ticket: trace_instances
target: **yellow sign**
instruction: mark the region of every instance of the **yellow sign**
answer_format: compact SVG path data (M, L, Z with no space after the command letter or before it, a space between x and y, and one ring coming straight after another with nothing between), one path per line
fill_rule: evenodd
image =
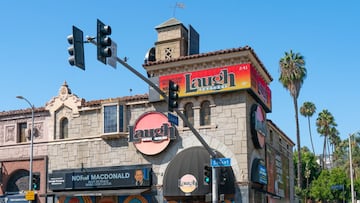
M35 200L35 195L34 191L26 191L25 195L25 199L30 201Z

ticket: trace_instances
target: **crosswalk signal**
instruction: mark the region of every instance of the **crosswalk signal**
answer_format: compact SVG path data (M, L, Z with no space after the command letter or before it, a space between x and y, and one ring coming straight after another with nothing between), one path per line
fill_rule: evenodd
M37 174L33 174L32 178L33 190L40 190L40 175L39 173Z
M225 185L228 179L228 175L227 170L225 167L222 167L220 170L219 180L220 184L221 185Z
M171 80L169 80L168 95L168 110L172 112L173 112L174 109L178 108L178 96L179 86Z
M204 184L206 185L210 185L212 180L212 168L210 166L206 165L204 167Z
M72 31L73 29L72 35L69 35L67 38L68 42L70 45L69 49L68 47L68 52L70 56L68 60L70 64L70 65L74 66L74 65L84 70L85 70L84 48L83 33L83 31L78 28L74 26L73 27Z
M102 63L107 64L106 59L107 57L111 57L112 53L111 49L110 47L112 42L110 37L107 35L111 35L111 27L102 23L98 18L97 20L97 59L102 62Z

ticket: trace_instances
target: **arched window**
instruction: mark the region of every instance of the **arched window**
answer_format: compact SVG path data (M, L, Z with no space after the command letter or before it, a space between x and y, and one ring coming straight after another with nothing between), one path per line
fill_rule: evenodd
M68 120L67 118L63 118L60 123L60 139L64 139L68 138Z
M184 107L184 114L185 116L192 125L194 125L194 115L193 104L191 103L187 103ZM189 127L185 124L184 122L184 127Z
M202 126L206 125L210 125L211 124L210 120L211 114L210 107L210 103L209 101L205 101L201 103L200 114L200 125Z

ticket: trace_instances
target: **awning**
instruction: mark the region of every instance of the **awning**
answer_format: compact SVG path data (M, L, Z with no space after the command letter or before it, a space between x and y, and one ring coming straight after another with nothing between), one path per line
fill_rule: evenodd
M144 188L140 189L131 189L111 190L106 190L86 191L68 191L50 192L45 194L45 196L50 196L54 195L59 196L108 196L134 195L141 194L145 192L150 190L150 188Z
M206 149L200 146L198 147L191 147L182 151L176 155L174 159L169 163L164 175L163 186L163 194L165 197L184 196L203 196L211 192L211 185L204 183L204 165L210 166L210 156ZM234 194L234 185L235 179L231 167L226 167L225 170L228 175L228 179L224 185L219 185L218 190L219 194ZM219 153L219 157L221 156Z
M14 194L12 195L8 195L4 196L4 198L0 198L4 200L0 200L0 202L6 202L5 199L6 197L7 199L7 203L28 203L28 200L25 199L25 194Z

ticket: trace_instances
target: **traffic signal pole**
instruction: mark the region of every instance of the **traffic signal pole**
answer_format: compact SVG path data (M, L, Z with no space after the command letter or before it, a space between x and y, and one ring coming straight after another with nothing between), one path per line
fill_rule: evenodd
M217 176L217 168L212 166L212 201L213 203L217 203L218 201L217 202L218 198L218 191Z
M180 111L176 108L174 109L173 109L177 114L183 121L185 124L193 133L203 146L208 152L212 158L216 158L216 154L210 147L202 137L200 134L188 120L186 116ZM169 100L169 99L167 95L156 85L146 77L144 76L124 61L116 56L117 62L118 62L129 70L144 81L158 92L165 99L168 104ZM217 203L218 197L217 171L216 167L212 167L212 201L213 203Z
M208 152L212 158L216 158L216 154L210 147L195 128L194 127L188 120L186 116L180 111L176 108L174 109L173 109L177 114L183 121L185 124L193 133L203 146ZM118 62L129 70L144 81L158 92L165 99L168 104L169 100L169 99L167 95L156 85L146 77L144 76L120 58L116 57L117 61ZM217 185L218 187L217 180L217 171L215 167L212 167L212 203L216 203L218 199L218 190Z
M208 152L211 156L212 158L216 158L216 154L205 141L202 137L197 131L194 127L188 120L184 114L177 109L173 109L194 134L196 137ZM167 103L169 100L168 96L156 85L146 77L144 76L135 69L128 64L120 58L116 57L117 61L118 62L132 72L137 76L139 77L149 85L153 88L165 99Z
M188 128L189 126L189 128L195 136L200 142L210 155L212 158L216 158L216 154L210 147L202 137L200 134L188 120L186 116L180 111L176 108L174 109L173 109L177 114L183 121ZM141 79L149 85L155 90L164 98L167 103L169 102L169 98L168 97L159 87L146 77L144 76L131 66L123 60L116 56L116 61L122 65ZM216 203L218 199L217 177L216 168L212 166L212 203ZM87 37L87 42L97 45L93 37Z

